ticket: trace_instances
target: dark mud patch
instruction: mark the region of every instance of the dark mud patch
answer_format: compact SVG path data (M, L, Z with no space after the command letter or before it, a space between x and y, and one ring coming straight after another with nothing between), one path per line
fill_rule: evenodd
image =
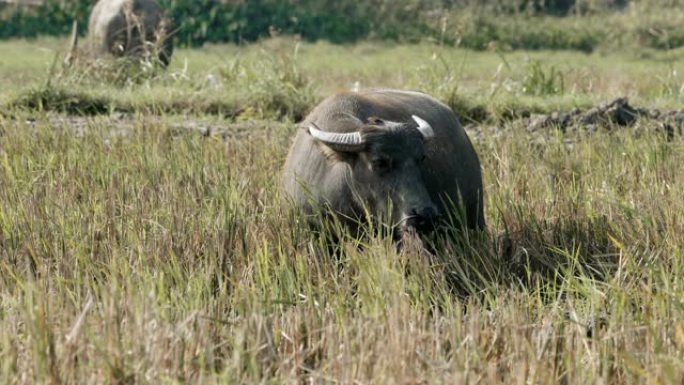
M657 122L657 127L667 134L668 139L672 139L676 135L682 135L684 124L684 110L676 110L663 112L657 109L640 108L630 105L627 98L618 98L608 103L583 111L577 109L567 112L557 112L547 115L533 115L523 121L529 131L536 131L551 128L559 129L563 132L578 131L586 131L591 132L603 128L608 130L633 126L643 119Z
M516 118L501 121L500 125L504 127L517 126L523 126L529 133L545 136L556 130L565 133L590 133L602 130L608 131L632 127L643 121L650 122L647 126L653 128L656 132L665 134L668 140L672 140L677 136L681 137L684 133L684 110L661 111L657 109L640 108L630 105L627 98L622 97L596 107L585 109L573 109L569 111L558 111L547 114L531 113L519 113ZM466 125L466 130L477 139L483 135L482 129L489 125L485 123L472 123ZM494 131L506 131L502 128L495 128Z
M619 98L605 104L583 111L577 109L567 112L556 112L546 115L539 114L530 116L524 122L530 132L550 128L555 128L565 132L576 130L594 131L602 127L609 129L633 126L641 119L648 119L657 121L669 137L677 134L681 135L684 122L684 111L680 110L662 112L656 109L638 108L630 105L627 98Z

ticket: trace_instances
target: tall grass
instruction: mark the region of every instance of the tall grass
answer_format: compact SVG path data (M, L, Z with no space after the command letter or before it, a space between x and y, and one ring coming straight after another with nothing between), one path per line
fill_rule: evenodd
M399 253L386 238L365 238L363 248L345 242L341 255L328 255L308 229L287 214L278 197L277 178L292 127L268 122L245 138L228 140L171 130L165 122L143 117L127 136L112 135L107 118L91 120L85 133L55 131L42 119L33 127L5 122L0 151L0 283L1 291L0 377L15 383L291 382L295 381L426 382L528 381L546 383L680 381L683 371L680 365L682 314L677 298L681 297L682 246L680 242L683 180L676 170L683 160L681 142L630 131L579 138L549 137L545 143L535 142L520 128L476 143L485 169L490 238L448 245L431 257L409 248Z
M109 103L131 102L128 117L105 114L78 119L84 126L55 125L55 116L76 122L75 118L13 106L0 117L0 383L283 383L306 382L379 383L678 383L683 379L684 314L682 286L683 177L678 171L684 157L682 138L659 132L659 123L641 118L634 127L601 126L594 132L530 132L519 120L494 119L470 132L483 164L488 235L459 234L459 241L433 237L434 253L428 253L410 239L400 251L385 237L369 236L357 239L347 233L335 251L282 202L278 185L280 169L294 131L295 108L279 110L266 102L275 94L284 93L283 105L310 105L339 84L385 85L406 88L422 87L446 101L465 101L489 114L503 116L504 106L547 109L592 100L591 91L603 97L642 89L641 104L673 106L680 102L680 94L657 92L663 87L639 76L678 66L657 57L625 60L616 70L616 57L532 53L502 54L439 50L435 47L368 45L341 47L268 41L249 48L210 47L198 52L184 51L169 72L138 84L94 86L89 78L64 78L51 85L86 95L100 95ZM559 93L524 93L525 76L535 76L545 92L552 67L564 75ZM211 117L205 103L232 101L246 107L227 120ZM228 132L224 136L181 128L203 119L217 119ZM177 99L192 108L174 110Z

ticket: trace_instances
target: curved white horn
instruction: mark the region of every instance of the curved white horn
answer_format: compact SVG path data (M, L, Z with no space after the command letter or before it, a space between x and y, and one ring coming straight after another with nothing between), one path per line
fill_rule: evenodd
M320 130L314 123L311 123L308 130L311 135L317 140L322 142L334 149L338 151L355 152L360 151L365 146L365 142L359 132L343 133L333 133Z
M413 119L418 125L417 129L421 132L423 136L426 140L430 139L434 137L434 131L429 123L423 119L415 115L411 115Z

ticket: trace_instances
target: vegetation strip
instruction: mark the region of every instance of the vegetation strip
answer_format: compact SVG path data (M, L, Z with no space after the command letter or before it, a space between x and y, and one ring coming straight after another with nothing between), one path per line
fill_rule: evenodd
M418 2L407 0L373 0L361 2L350 0L310 0L298 2L296 6L277 0L267 0L206 2L199 6L195 0L160 0L161 4L174 22L174 43L184 46L200 46L207 43L250 43L281 34L299 36L307 41L326 40L336 43L348 43L366 39L407 42L436 41L447 45L478 50L545 49L590 52L601 50L617 51L631 48L667 50L684 46L684 33L680 3L664 0L573 1L564 0L550 1L516 0L456 1L427 0ZM79 21L83 34L93 2L88 0L68 1L44 0L31 7L0 3L0 38L31 37L46 35L67 36L73 20Z
M682 50L585 53L457 49L432 43L403 45L369 42L341 46L279 37L248 45L224 45L178 50L167 70L76 60L71 71L50 66L65 41L51 38L0 41L0 258L0 381L19 384L296 383L465 383L604 384L681 383L684 376L684 266L683 137L664 133L661 124L677 117L682 104ZM459 232L446 225L423 242L407 236L400 250L368 221L358 237L328 223L340 241L332 245L285 202L278 184L298 115L326 95L356 86L425 90L461 112L481 161L488 235ZM82 94L106 107L107 114L81 115L8 105L28 89L58 91L77 107ZM241 106L242 110L229 120L206 105ZM155 105L175 106L179 114L154 110ZM132 112L113 113L120 104Z

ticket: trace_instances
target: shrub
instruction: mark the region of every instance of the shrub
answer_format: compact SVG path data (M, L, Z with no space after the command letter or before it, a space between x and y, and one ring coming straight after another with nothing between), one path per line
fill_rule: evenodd
M587 52L591 52L605 40L607 34L601 26L591 26L584 25L580 28L574 26L562 19L532 17L524 16L516 18L504 17L481 16L468 20L460 20L456 23L461 25L453 32L459 45L463 47L478 50L488 49L493 46L506 49L566 49Z
M206 42L251 42L277 33L297 34L308 40L325 39L335 43L351 42L368 37L391 39L409 38L431 33L429 29L416 15L425 2L380 0L373 0L365 2L328 0L252 0L248 1L236 0L215 1L211 0L159 0L175 23L175 41L181 45L200 45ZM32 8L10 6L1 13L0 37L33 37L39 35L68 35L73 20L79 20L81 33L85 30L92 1L86 0L65 1L55 0L46 0L43 5ZM439 0L430 0L426 2L438 4Z
M508 49L564 49L591 52L600 47L621 48L621 42L658 49L671 49L684 45L684 31L681 20L681 4L673 0L607 0L370 0L361 2L349 0L158 0L174 21L174 41L179 46L198 46L208 42L213 43L231 42L236 43L251 42L278 34L297 35L308 41L322 39L337 43L346 43L366 39L405 41L438 40L442 43L456 43L463 47L480 50L494 47ZM46 0L42 6L30 8L0 5L0 38L68 34L72 20L79 20L81 34L85 31L92 0ZM630 12L619 12L628 5Z

